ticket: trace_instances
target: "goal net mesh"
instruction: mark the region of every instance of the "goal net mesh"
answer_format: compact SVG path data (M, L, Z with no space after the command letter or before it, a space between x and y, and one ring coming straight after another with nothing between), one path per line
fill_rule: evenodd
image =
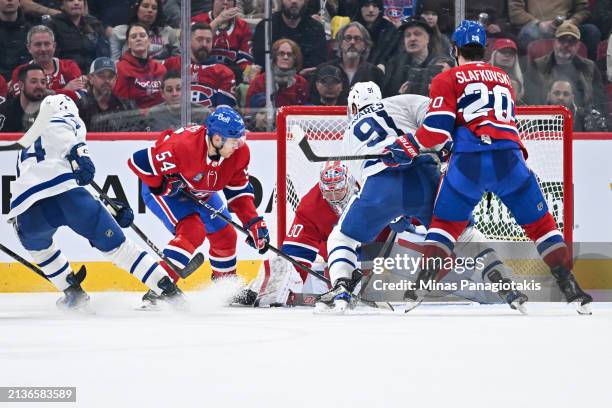
M280 165L277 183L285 183L285 193L278 197L278 219L285 230L290 227L294 214L301 197L305 194L318 182L319 172L322 164L309 162L298 145L302 137L306 136L312 149L317 155L324 156L341 154L341 141L348 122L343 109L331 108L327 111L319 107L316 111L306 106L297 111L293 110L288 114L280 116L280 120L284 122L284 126L279 126L279 138L284 138L285 143L279 143L279 160L284 162L285 172ZM529 153L528 164L536 174L550 210L560 229L564 231L564 125L566 120L563 111L556 112L552 110L543 113L539 110L523 107L518 111L517 122L520 135ZM489 204L485 195L476 208L474 214L479 230L490 240L499 241L528 241L522 229L516 222L506 207L494 195Z

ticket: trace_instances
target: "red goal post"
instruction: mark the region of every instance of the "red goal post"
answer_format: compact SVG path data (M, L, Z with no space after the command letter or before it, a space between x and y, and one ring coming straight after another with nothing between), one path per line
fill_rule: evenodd
M338 148L347 124L346 107L300 106L287 106L279 109L277 121L277 241L280 246L291 223L295 209L301 198L317 181L321 164L309 162L296 144L300 141L291 132L298 125L301 131L296 133L305 134L311 146L317 155L330 155L340 153ZM516 108L517 122L521 138L524 142L529 153L528 165L533 169L537 176L551 211L568 244L573 242L572 124L572 116L569 110L560 106L522 106ZM486 209L483 199L474 212L479 229L491 240L502 241L519 241L527 239L505 207L497 199L493 199L491 209Z

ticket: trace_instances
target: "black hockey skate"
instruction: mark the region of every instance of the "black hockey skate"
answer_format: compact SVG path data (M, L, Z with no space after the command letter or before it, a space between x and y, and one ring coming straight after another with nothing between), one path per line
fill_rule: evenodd
M581 289L572 272L563 266L559 266L551 268L551 272L555 279L561 291L564 295L568 303L575 303L579 314L583 314L588 315L592 314L590 308L590 304L593 300L592 296L585 292Z
M143 295L142 299L142 303L138 309L144 311L158 311L162 309L159 303L161 297L154 292L154 291L150 290Z
M71 285L68 288L64 290L64 296L57 300L56 304L58 308L65 310L82 312L87 313L93 313L89 303L90 299L89 295L83 290L80 284L85 275L84 265L78 273L78 277L72 272L66 277L66 281Z
M515 289L500 289L497 293L512 309L520 311L523 314L527 314L527 310L524 304L528 301L528 297L523 293ZM499 283L503 285L511 288L513 283L511 279L502 277L501 273L497 270L493 270L489 272L488 271L487 276L490 281L494 283Z
M177 285L172 281L170 277L165 276L158 282L157 286L162 290L162 294L158 296L158 299L165 301L172 305L175 308L181 310L185 310L188 308L186 300L183 293Z
M345 312L346 310L354 308L356 303L353 293L356 285L360 280L362 276L361 270L355 269L352 274L352 278L340 278L336 280L333 288L329 291L321 295L315 304L315 313L335 313L340 314Z

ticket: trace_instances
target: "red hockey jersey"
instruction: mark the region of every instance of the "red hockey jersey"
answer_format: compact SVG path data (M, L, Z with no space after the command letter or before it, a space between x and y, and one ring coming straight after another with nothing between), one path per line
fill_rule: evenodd
M53 72L47 75L48 88L54 90L62 89L72 80L82 75L80 68L74 60L67 59L52 58L53 68L54 66ZM11 78L11 87L14 95L18 95L20 91L18 87L18 77L19 71L23 66L34 63L31 60L29 63L20 65L13 70Z
M463 151L477 151L497 148L502 145L507 146L508 141L522 147L515 121L515 109L514 94L508 74L501 69L483 62L473 62L453 68L434 77L430 89L430 100L429 109L423 124L416 132L416 140L424 148L440 148L453 137L456 128L463 126L470 130L473 135L462 134L462 140L455 140L455 148L460 144Z
M235 75L231 69L221 64L202 65L192 63L191 66L192 75L191 82L192 101L206 107L223 105L227 105L233 107L237 104L234 94L235 80ZM181 68L181 63L180 56L174 56L165 60L164 64L167 70L180 72Z
M223 191L229 206L244 225L258 215L254 203L254 190L249 180L248 167L250 160L250 151L246 144L237 150L228 158L222 158L218 161L213 161L207 156L208 140L205 126L192 126L174 131L168 130L162 133L153 147L137 151L128 161L128 165L145 184L152 187L161 186L164 175L179 174L187 185L187 189L200 198L205 200L214 192Z
M334 226L339 221L339 216L332 207L323 197L320 188L317 184L304 196L297 207L293 223L283 242L282 250L295 259L310 267L315 260L318 253L327 260L327 240Z
M224 29L217 29L213 34L213 46L211 55L217 62L221 63L234 62L243 70L249 65L253 63L252 48L252 33L246 21L236 16L233 21ZM212 10L208 12L199 14L192 18L192 22L202 22L210 24L213 19L212 14Z
M121 59L117 63L117 80L113 92L116 96L120 98L134 101L139 108L148 108L154 106L163 102L161 94L161 83L166 71L165 66L156 60L150 58L144 65L128 51L122 55Z

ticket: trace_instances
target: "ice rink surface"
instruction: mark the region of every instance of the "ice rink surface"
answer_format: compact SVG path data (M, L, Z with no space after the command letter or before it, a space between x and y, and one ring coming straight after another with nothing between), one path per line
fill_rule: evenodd
M1 407L181 407L514 407L611 407L612 399L609 370L612 366L612 304L594 304L594 316L578 316L573 309L557 304L529 304L530 316L523 316L503 305L485 306L468 305L442 306L423 305L406 315L360 307L347 316L315 316L310 308L276 309L222 308L223 292L188 292L192 307L188 313L134 311L141 293L92 293L92 305L97 314L86 317L62 313L55 308L56 293L26 294L0 294L0 386L77 386L77 403L0 403Z

